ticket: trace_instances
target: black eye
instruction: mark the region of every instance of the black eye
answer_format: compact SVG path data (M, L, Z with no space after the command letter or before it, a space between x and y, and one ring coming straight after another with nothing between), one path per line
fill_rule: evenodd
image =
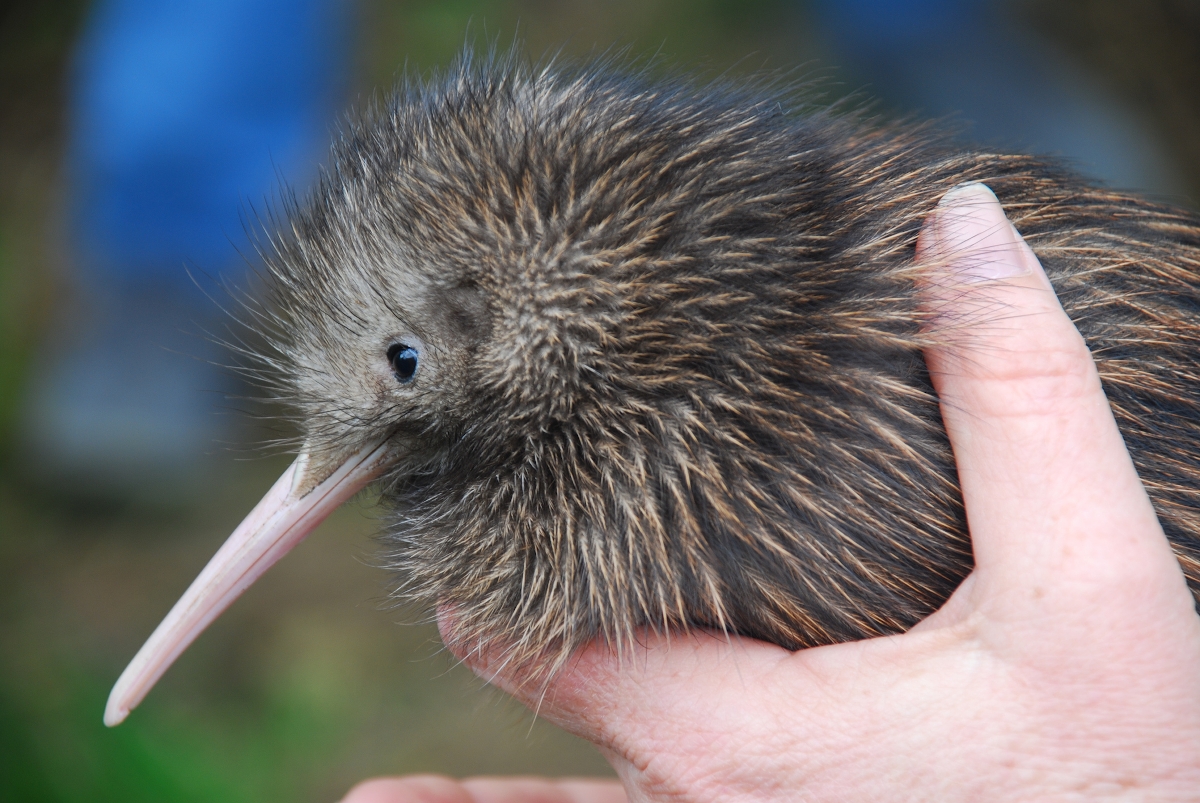
M398 343L390 346L387 352L387 358L392 367L394 374L401 383L408 383L413 379L418 365L418 351L412 347L402 343Z

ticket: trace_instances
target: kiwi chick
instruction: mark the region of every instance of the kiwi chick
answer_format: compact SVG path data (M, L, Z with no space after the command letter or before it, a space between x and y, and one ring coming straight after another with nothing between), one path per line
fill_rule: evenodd
M793 115L768 91L652 82L593 68L534 68L515 58L464 59L444 76L403 87L388 104L347 128L316 191L292 210L269 255L275 349L263 355L294 407L306 441L300 459L261 505L335 506L313 488L340 487L338 500L381 473L383 501L394 511L383 540L403 598L452 607L463 643L503 642L513 660L559 660L597 636L621 647L641 628L706 627L759 638L792 649L903 631L939 607L972 569L972 553L953 459L921 349L949 331L930 330L914 286L914 247L922 222L949 188L971 180L989 185L1038 257L1093 354L1121 431L1194 593L1200 590L1200 217L1095 187L1044 160L953 147L922 129L874 126L825 112ZM249 581L223 596L198 625L164 622L114 690L106 720L117 723L185 646ZM220 553L176 609L214 595L202 588ZM370 452L353 482L336 473Z
M1098 188L1036 158L955 149L919 130L871 127L826 113L791 117L775 98L741 90L650 84L595 69L538 71L513 59L464 60L446 76L402 89L387 106L351 128L336 146L332 168L308 202L296 210L271 262L286 381L309 445L333 454L383 432L404 443L403 454L387 469L383 499L395 511L385 539L405 597L453 604L464 634L505 640L524 655L568 650L597 635L621 643L637 628L711 627L760 638L791 649L903 631L940 606L973 566L953 458L920 350L927 342L911 273L920 224L948 189L966 180L988 183L1040 260L1093 353L1120 428L1194 592L1200 588L1200 375L1200 218Z

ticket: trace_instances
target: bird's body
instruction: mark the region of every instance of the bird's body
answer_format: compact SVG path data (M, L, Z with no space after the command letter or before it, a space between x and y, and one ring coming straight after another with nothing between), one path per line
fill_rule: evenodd
M649 85L599 72L539 72L498 59L401 92L388 106L349 131L336 150L333 170L308 204L295 213L275 261L277 302L287 322L290 384L309 443L336 453L388 431L405 442L404 455L387 473L384 498L396 511L386 539L406 593L431 604L450 603L467 634L501 638L531 653L574 646L599 635L619 642L639 627L717 627L795 648L905 630L942 603L973 565L955 468L920 350L937 332L923 334L911 269L920 224L946 191L965 180L987 182L1039 257L1092 350L1134 459L1193 585L1200 583L1200 225L1195 216L1099 190L1037 159L952 149L921 131L871 128L827 113L789 117L775 99L737 90ZM385 358L390 344L420 342L421 366L411 381L398 382Z
M504 641L514 659L559 658L590 638L625 644L639 628L707 627L758 637L791 649L903 631L937 608L972 569L972 556L954 462L921 352L933 339L954 337L953 320L933 325L916 298L914 256L920 225L948 189L967 180L988 183L1037 255L1095 356L1117 420L1193 589L1200 588L1200 226L1197 216L1095 188L1044 161L954 148L921 129L875 127L826 112L791 115L771 93L614 77L602 69L536 70L513 60L465 61L441 79L407 88L343 136L320 188L292 213L270 257L277 339L266 361L279 368L306 438L288 499L311 498L333 466L356 453L383 474L383 499L395 510L384 539L404 596L452 607L463 640ZM1001 325L1019 325L995 308L977 310ZM183 647L146 647L170 658Z

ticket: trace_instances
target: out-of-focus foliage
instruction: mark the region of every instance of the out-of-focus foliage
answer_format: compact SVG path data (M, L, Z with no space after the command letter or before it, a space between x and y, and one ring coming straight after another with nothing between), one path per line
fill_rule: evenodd
M607 0L603 2L556 2L549 0L401 0L371 3L365 10L362 74L370 87L387 87L399 69L422 70L446 64L468 41L477 44L495 42L502 47L520 41L523 51L535 59L550 54L585 56L617 50L639 58L660 54L662 64L719 72L746 72L762 68L787 69L814 57L813 45L805 35L801 4L784 0Z
M86 4L80 0L34 3L11 0L0 4L0 472L8 447L15 416L20 383L52 301L53 283L47 274L54 250L51 207L63 121L63 71L67 49L80 24Z
M1187 0L1019 0L1019 11L1033 26L1071 53L1078 61L1100 74L1128 103L1154 121L1183 171L1193 199L1200 199L1200 1Z

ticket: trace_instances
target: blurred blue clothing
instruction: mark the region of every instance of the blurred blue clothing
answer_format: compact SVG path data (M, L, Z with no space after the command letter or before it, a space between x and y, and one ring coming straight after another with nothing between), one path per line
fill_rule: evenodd
M841 39L850 42L856 51L866 51L873 47L889 48L906 41L926 41L960 34L978 25L991 0L815 0L813 4L821 22Z
M245 212L262 209L264 200L277 192L281 181L303 186L326 151L334 109L347 74L346 56L352 6L347 0L101 0L79 44L74 67L68 166L73 257L87 282L189 286L188 268L212 276L240 263L239 252L247 247Z
M237 440L234 418L220 414L227 398L245 391L222 366L232 360L216 340L227 325L218 306L204 297L217 294L209 279L237 281L252 250L246 229L284 182L302 191L327 149L332 121L346 78L353 0L99 0L78 45L72 78L67 162L70 256L80 292L71 296L30 380L23 410L22 443L31 480L79 498L158 506L170 500L200 499L216 464L207 456L219 442Z

